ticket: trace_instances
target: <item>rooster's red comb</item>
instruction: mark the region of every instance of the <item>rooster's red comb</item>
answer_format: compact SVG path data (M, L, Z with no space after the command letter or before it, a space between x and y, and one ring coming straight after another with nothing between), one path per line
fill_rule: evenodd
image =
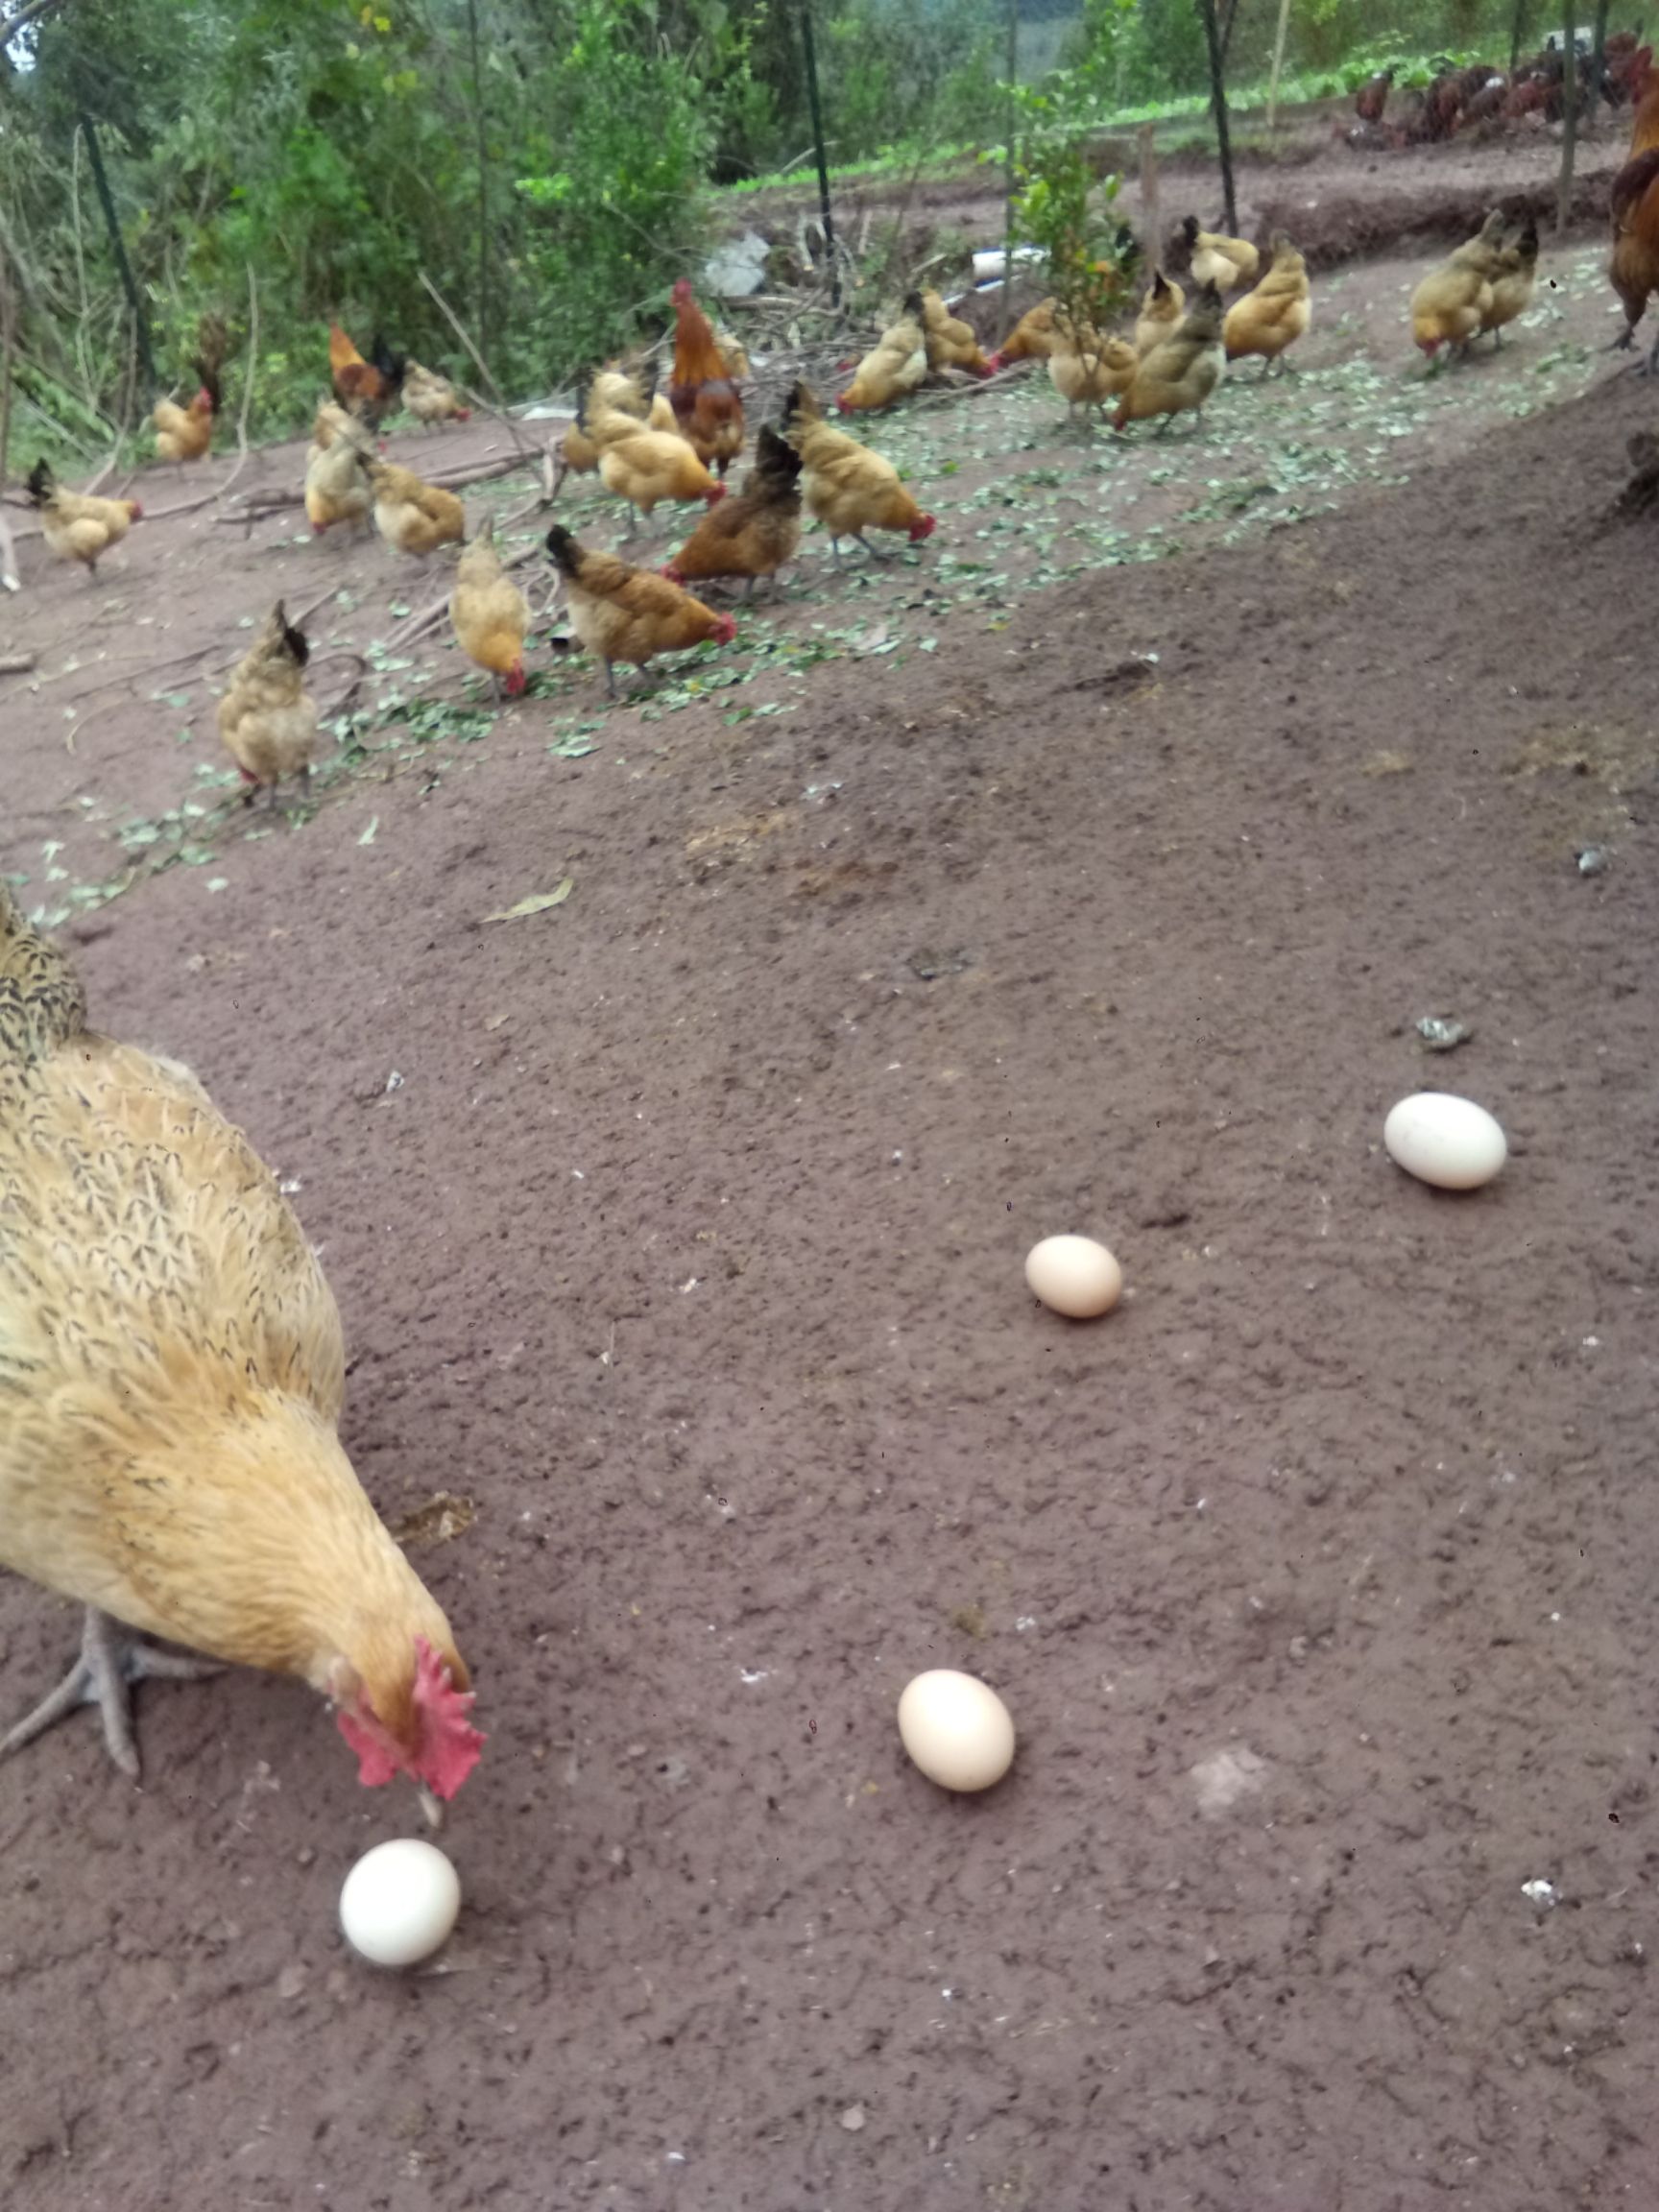
M485 1738L469 1721L474 1694L456 1690L449 1668L422 1637L416 1637L417 1668L414 1696L420 1726L420 1747L414 1763L418 1777L441 1799L451 1799L477 1764Z

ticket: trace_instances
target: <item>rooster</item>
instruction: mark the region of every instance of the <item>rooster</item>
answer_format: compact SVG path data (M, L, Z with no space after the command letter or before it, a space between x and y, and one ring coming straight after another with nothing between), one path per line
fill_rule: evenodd
M721 479L744 444L744 416L741 398L706 314L697 306L689 280L681 277L671 289L676 315L673 377L667 394L681 431L706 468L715 468Z
M100 1705L108 1753L130 1777L139 1773L128 1688L134 1680L214 1671L141 1641L150 1634L217 1660L301 1677L330 1700L368 1786L409 1774L426 1794L428 1815L466 1780L479 1755L468 1674L447 1622L366 1497L337 1434L347 1370L340 1316L317 1258L275 1177L186 1068L87 1028L82 986L66 954L32 927L0 881L0 1564L86 1606L82 1653L60 1687L0 1741L0 1756L17 1749L86 1700Z
M153 413L156 457L180 467L209 452L214 421L222 403L220 376L228 343L225 325L217 316L205 316L200 325L195 371L200 386L193 399L185 407L167 397L156 401Z
M1382 122L1388 94L1394 79L1394 68L1388 67L1375 74L1360 87L1355 101L1356 112L1363 123L1376 126Z
M1616 349L1630 349L1650 295L1659 289L1659 71L1654 68L1651 47L1642 47L1632 60L1630 75L1636 106L1627 160L1614 179L1610 197L1613 237L1610 281L1623 307L1627 326L1615 342ZM1646 360L1636 364L1640 373L1651 373L1659 365L1658 338Z
M338 324L329 325L329 361L334 393L341 404L363 416L375 429L399 402L407 367L406 357L393 351L379 335L373 340L370 358L366 361Z

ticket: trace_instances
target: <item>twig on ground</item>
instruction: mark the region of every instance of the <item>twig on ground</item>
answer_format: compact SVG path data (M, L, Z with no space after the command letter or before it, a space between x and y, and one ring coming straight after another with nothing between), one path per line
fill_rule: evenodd
M541 456L538 450L530 449L498 457L479 466L436 471L422 479L433 487L458 491L539 465ZM302 506L303 493L269 488L243 494L235 512L215 517L215 521L242 526L278 513ZM184 508L165 511L179 514Z
M0 656L0 676L28 673L36 666L36 656L31 652Z
M482 353L465 327L427 275L423 270L419 278L449 323L493 396L493 401L469 387L463 387L467 397L504 425L521 449L528 447L528 442L515 418L508 412L503 395Z
M442 596L411 615L386 637L384 644L387 653L403 651L421 637L440 621L448 609L453 586L447 587ZM510 571L534 559L542 549L540 542L522 548L502 562L502 569Z

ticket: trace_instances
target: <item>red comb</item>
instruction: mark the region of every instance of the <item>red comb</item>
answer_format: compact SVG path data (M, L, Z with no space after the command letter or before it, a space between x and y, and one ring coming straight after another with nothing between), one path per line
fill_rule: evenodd
M469 1721L474 1695L455 1690L449 1670L423 1638L416 1637L417 1666L414 1695L419 1748L412 1758L372 1713L358 1714L343 1707L335 1716L341 1734L359 1760L359 1781L365 1787L382 1787L403 1773L411 1773L443 1800L453 1796L477 1764L485 1739Z
M414 1696L421 1724L421 1745L415 1766L419 1776L442 1800L452 1797L478 1763L485 1738L469 1721L474 1694L456 1690L449 1670L423 1638L416 1637L417 1670Z

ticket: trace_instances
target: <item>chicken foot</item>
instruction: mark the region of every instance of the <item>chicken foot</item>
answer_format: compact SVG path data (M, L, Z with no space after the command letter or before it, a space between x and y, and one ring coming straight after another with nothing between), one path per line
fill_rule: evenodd
M87 1607L80 1656L58 1687L0 1740L0 1761L29 1743L84 1703L100 1707L107 1750L116 1766L135 1783L140 1777L140 1763L132 1725L131 1686L142 1680L196 1680L223 1671L217 1663L165 1650L138 1640L130 1630L94 1607Z
M1639 354L1630 366L1637 375L1647 376L1659 372L1659 337L1655 337L1653 346L1645 358ZM1631 350L1634 345L1637 324L1631 321L1621 335L1611 342L1608 350Z

